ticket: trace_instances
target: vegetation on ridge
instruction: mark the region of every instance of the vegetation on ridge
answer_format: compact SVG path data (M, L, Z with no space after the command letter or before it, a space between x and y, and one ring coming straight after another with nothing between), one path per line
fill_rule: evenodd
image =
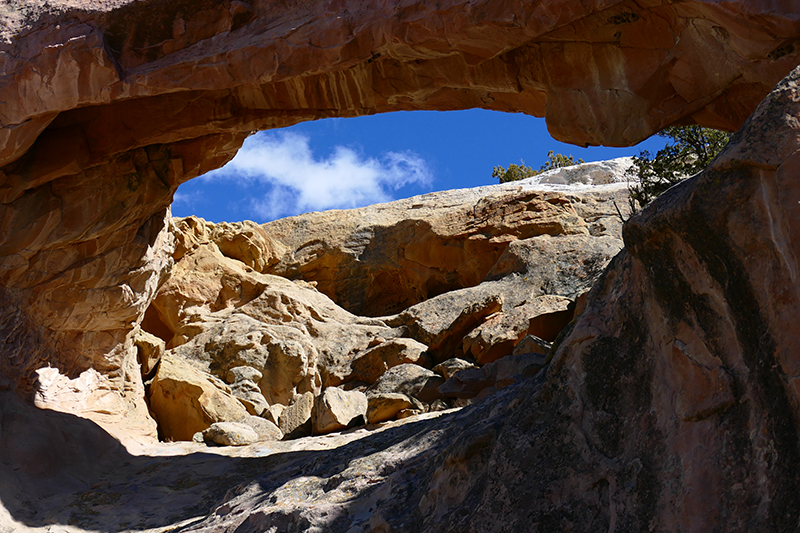
M500 183L516 181L531 177L553 169L572 166L581 163L585 163L583 159L574 160L572 155L566 156L562 154L555 154L552 150L548 152L548 160L541 166L539 170L535 170L531 167L525 165L523 160L520 165L512 164L506 169L501 166L495 166L493 170L492 177L499 179Z

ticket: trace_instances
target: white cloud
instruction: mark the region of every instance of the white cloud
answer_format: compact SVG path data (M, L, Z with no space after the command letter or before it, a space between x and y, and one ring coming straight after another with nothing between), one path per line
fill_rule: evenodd
M308 137L288 132L260 133L249 138L234 158L223 168L206 175L204 179L231 180L247 186L252 190L265 186L270 188L269 192L260 191L258 197L252 199L251 208L260 218L271 219L316 210L358 207L392 200L392 192L406 185L430 186L431 175L424 159L411 152L388 152L381 159L365 158L349 148L338 146L328 158L317 159L310 149Z
M194 207L197 203L202 201L203 195L201 191L197 191L185 192L179 189L174 195L173 200L173 205L183 205L190 209Z

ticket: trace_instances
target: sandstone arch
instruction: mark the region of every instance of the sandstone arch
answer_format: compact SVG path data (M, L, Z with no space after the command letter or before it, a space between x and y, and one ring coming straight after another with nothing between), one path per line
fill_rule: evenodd
M90 3L61 0L8 8L2 46L0 158L2 189L2 283L5 301L19 303L54 347L21 355L22 339L9 342L14 369L29 368L36 359L57 360L68 373L99 364L123 342L132 322L140 320L165 259L148 256L163 220L163 212L178 184L226 162L251 130L285 126L304 120L400 110L483 108L545 116L554 137L578 144L631 145L669 124L691 122L735 130L761 98L800 58L797 12L753 2L637 3L633 1L582 3L564 1L495 3L489 2L288 2L185 0L179 2L112 0ZM107 364L119 371L120 355Z
M37 370L51 364L70 376L92 367L108 378L131 409L141 410L141 383L132 371L131 327L140 320L170 259L164 222L174 189L182 182L226 162L251 130L289 125L302 120L409 109L455 109L478 107L546 116L555 137L577 143L631 144L669 124L693 122L736 130L775 83L800 61L798 12L792 2L464 2L287 2L110 0L87 7L79 0L26 3L24 12L7 12L0 58L0 165L0 338L3 342L0 375L13 380L20 391L30 390ZM619 259L596 293L592 318L581 323L560 353L586 367L611 361L613 378L638 380L629 391L567 373L553 388L558 407L539 420L536 410L548 401L541 396L512 400L528 408L522 427L501 416L482 429L477 449L466 436L445 449L454 463L474 460L475 472L486 473L488 453L524 459L523 437L551 422L560 436L576 435L574 425L587 423L588 454L544 449L540 462L585 460L592 471L561 492L567 499L591 489L587 508L602 507L598 523L608 525L613 492L639 471L644 498L672 478L653 464L634 463L641 454L652 459L678 449L681 424L702 422L698 435L723 448L730 436L740 452L752 450L751 461L715 480L731 501L764 496L756 526L797 524L786 494L795 494L799 478L792 469L742 495L730 480L750 480L773 442L780 460L796 459L793 336L769 337L770 321L787 328L797 303L793 294L756 290L746 284L753 277L766 279L774 290L794 272L791 219L773 225L766 256L780 259L773 268L736 259L732 243L759 254L758 225L747 225L747 219L710 214L697 198L717 185L723 171L740 178L722 190L730 199L744 198L755 212L773 222L771 207L794 168L795 128L766 104L737 146L704 179L678 190L661 203L667 214L648 213L627 232L632 251ZM692 366L681 358L721 324L732 329L725 342L744 341L743 357ZM672 427L659 427L635 402L647 399L641 383L654 383L654 370L671 371L661 397L681 418ZM652 310L649 320L672 323L654 334L685 339L645 347L662 358L638 363L635 357L646 343L628 321L641 318L641 306ZM657 515L668 521L672 507L647 498L619 505L632 526L644 527ZM433 511L493 504L481 491L452 495L443 489L425 504ZM719 299L706 306L702 297L687 307L668 308L664 279ZM693 277L651 251L661 243L710 269L708 276ZM721 394L696 401L708 408L686 409L679 381L713 384ZM701 251L690 222L699 220L722 242L716 256ZM634 420L644 428L645 441L629 449L620 420ZM795 117L796 76L784 85L775 100ZM730 279L743 288L750 311L729 312ZM561 508L540 518L557 527L581 513ZM689 495L703 485L690 478L682 502L690 511L705 502ZM588 415L554 421L579 397ZM627 281L640 281L641 292L620 303ZM746 443L748 415L764 441ZM753 138L763 152L783 148L775 158L764 158L747 147ZM770 119L779 124L782 137L777 144L766 134ZM602 477L590 467L622 456ZM733 278L718 263L721 256L734 258ZM488 480L499 491L503 473ZM762 363L777 353L781 355L773 367ZM790 208L793 188L781 201ZM710 419L731 409L725 420ZM686 311L689 324L675 319ZM437 475L430 459L426 472ZM512 460L512 472L524 468Z

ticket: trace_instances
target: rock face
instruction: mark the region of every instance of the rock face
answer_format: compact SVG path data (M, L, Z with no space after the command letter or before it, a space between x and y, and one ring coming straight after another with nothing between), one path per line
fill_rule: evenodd
M344 387L343 395L404 393L416 403L399 408L380 418L426 412L441 397L436 388L445 381L429 369L448 358L465 356L482 365L511 354L517 342L527 334L552 338L573 318L575 302L566 296L584 292L622 245L619 236L608 235L608 230L589 232L589 224L614 216L611 201L622 201L620 180L626 161L586 165L568 171L583 178L613 169L618 184L590 193L533 192L534 181L439 193L357 210L308 214L260 227L250 223L214 225L193 217L171 221L174 266L145 314L136 342L141 357L152 343L168 358L150 386L151 407L157 419L173 420L171 413L193 408L198 412L179 417L187 426L177 431L169 421L161 431L164 438L186 440L212 422L239 421L244 415L239 408L230 418L209 415L201 401L182 401L197 394L164 396L164 374L177 363L192 370L195 382L212 392L225 379L224 394L239 401L250 415L262 416L278 425L288 438L339 430L350 425L358 416L344 417L325 397ZM470 267L454 268L439 256L437 267L423 271L432 278L448 270L465 275L453 285L476 284L427 298L424 291L414 293L423 300L397 314L377 318L359 317L345 310L318 289L323 279L329 295L355 309L365 309L370 296L361 289L388 273L402 279L420 278L417 263L386 259L399 250L410 250L419 234L406 232L409 204L416 204L411 221L424 229L423 242L443 242L456 251L465 242L489 243L496 252L484 255L482 268L466 276ZM331 258L347 257L341 269L320 269L318 265L334 263ZM286 264L313 264L318 267L290 269L296 279L288 280ZM317 231L323 221L327 229L323 240L302 231ZM542 179L563 180L565 171L555 171ZM545 253L554 249L564 256L553 262ZM476 209L484 215L476 222L472 215ZM351 247L356 234L360 254ZM537 250L507 254L513 243L515 250ZM393 284L391 294L404 290Z
M362 315L379 316L394 314L441 293L475 285L483 281L512 241L543 235L587 235L589 229L565 195L536 192L533 187L517 186L456 191L419 197L355 210L322 212L279 220L263 225L264 229L289 250L268 272L281 276L315 281L317 289L351 312ZM388 286L393 287L393 291L382 290Z

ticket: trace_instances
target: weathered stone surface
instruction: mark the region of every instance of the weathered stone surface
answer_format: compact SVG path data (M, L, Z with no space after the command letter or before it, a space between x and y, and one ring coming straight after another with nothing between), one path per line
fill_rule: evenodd
M159 424L159 431L165 440L191 440L194 433L205 430L214 422L237 421L249 416L240 402L230 394L230 389L219 380L194 368L188 363L173 355L165 354L162 358L156 375L150 387L149 401L150 407Z
M386 322L391 325L404 325L409 336L427 345L434 361L438 362L461 354L455 351L460 345L464 336L482 323L485 318L501 310L503 306L503 298L495 293L484 291L479 287L449 292L425 301L410 308L395 317L387 317Z
M485 371L481 368L475 367L460 370L456 372L441 385L438 390L442 396L449 398L473 398L479 394L482 390L493 385L494 380L486 376Z
M141 371L143 378L151 377L156 368L165 349L165 344L163 340L145 331L139 329L134 332L133 342L137 350L137 359L141 367Z
M2 83L2 194L0 291L4 384L0 421L5 438L0 440L0 524L4 529L163 530L403 530L580 530L792 531L798 524L797 333L797 169L798 74L770 95L723 156L704 174L668 193L626 227L627 247L597 285L572 331L559 345L545 381L542 375L457 412L390 425L372 436L361 433L272 448L270 458L191 455L197 444L162 445L146 455L130 454L84 417L22 405L17 394L49 401L107 389L119 401L135 401L143 391L132 334L171 263L165 209L178 182L225 162L250 129L313 118L415 108L439 109L476 106L547 113L554 133L577 142L623 138L626 144L683 119L724 126L740 122L772 82L798 62L797 10L768 2L576 3L475 3L344 5L316 3L292 6L288 22L273 4L234 2L175 3L64 0L8 4L3 10Z
M226 378L231 388L231 393L241 401L251 415L261 416L269 405L264 397L258 384L261 380L263 376L261 372L252 367L246 366L235 367L228 371Z
M514 275L526 278L528 291L536 295L558 295L573 299L586 290L605 268L608 263L623 247L618 234L592 237L580 236L562 236L555 239L545 235L539 237L511 242L503 254L486 277L487 281L500 280ZM580 200L575 198L577 204Z
M728 128L738 125L770 86L798 62L800 50L793 44L800 33L794 12L742 1L720 5L696 1L673 4L575 4L563 0L499 7L453 1L431 7L409 2L400 7L383 4L328 6L312 3L283 11L268 2L188 3L61 0L57 3L38 1L13 4L3 11L2 76L0 83L0 168L3 206L0 286L9 289L7 310L21 306L35 328L7 345L19 361L5 369L31 384L39 359L50 360L72 378L92 367L110 376L118 392L137 385L126 381L127 350L118 350L150 302L169 254L158 242L158 222L179 183L217 167L230 158L249 132L327 116L347 116L405 109L447 109L475 107L547 115L553 135L579 143L631 144L674 122L691 121ZM253 239L221 245L256 268L272 263L269 256L248 256ZM7 311L8 320L21 324L16 312Z
M519 355L527 353L538 353L546 355L551 351L552 344L533 335L527 335L514 346L512 351L512 355Z
M632 144L687 115L709 125L735 128L746 118L747 112L797 60L797 52L784 44L798 35L794 14L764 6L736 2L725 8L693 1L680 4L572 4L561 0L499 8L485 2L474 6L455 0L432 8L408 1L400 10L379 3L345 4L333 10L314 4L278 9L265 2L142 6L129 0L84 2L66 1L54 5L36 0L31 6L11 7L4 15L4 51L8 55L3 88L5 163L25 152L40 133L64 124L81 124L92 151L119 153L138 143L168 142L222 132L285 126L320 114L345 116L405 109L449 109L479 107L547 116L553 135L576 144ZM130 121L131 133L123 138L104 138L109 128L102 119L113 114ZM54 122L55 113L86 107L87 111ZM137 108L149 121L131 121ZM79 20L69 17L76 7L85 13ZM441 21L440 25L419 23L421 19ZM334 14L351 13L348 23ZM326 85L330 87L313 93L310 88ZM224 57L226 69L216 66ZM196 107L184 112L189 101Z
M278 426L284 435L284 437L289 439L309 435L312 429L312 424L311 419L315 401L313 392L306 392L295 397L288 407L285 408L280 415Z
M40 409L66 413L91 420L120 441L129 442L147 442L157 436L156 422L148 414L148 406L144 396L144 390L139 379L137 386L126 391L127 395L121 396L111 380L96 370L88 369L72 380L57 368L48 367L37 370L33 404ZM6 380L6 389L14 391L17 387L13 380ZM127 368L128 372L140 375L138 365L133 365Z
M227 383L233 385L239 382L246 381L257 383L262 379L263 375L258 369L250 366L236 366L227 371L226 379Z
M343 307L357 314L375 316L394 314L443 292L476 285L483 280L511 241L542 235L589 234L585 223L576 213L570 201L562 194L537 192L531 185L508 184L500 186L441 192L354 210L314 213L267 223L262 228L290 250L268 272L283 276L317 282L317 288ZM392 292L381 289L392 286Z
M373 393L368 396L368 402L367 419L368 423L373 424L387 421L396 418L398 412L413 406L411 398L404 394L395 392L387 392L383 393Z
M547 365L547 354L537 354L527 353L525 354L506 356L482 367L482 369L487 377L494 380L493 386L499 390L514 383L518 383L527 378L533 377L542 369Z
M565 298L556 296L542 296L520 306L496 314L490 317L462 339L462 348L465 355L470 355L481 366L511 354L514 346L528 334L532 320L539 322L543 321L542 315L550 315L555 313L565 317L562 327L571 319L571 313L566 313L571 301Z
M252 415L243 420L243 422L252 428L258 436L258 442L267 441L278 441L283 439L283 434L276 424L270 420L257 416Z
M168 346L175 353L195 363L201 368L225 379L230 369L242 366L252 367L262 374L257 384L267 403L288 404L294 396L308 391L318 393L321 387L339 385L350 373L353 354L363 351L377 338L390 339L398 334L380 320L357 317L340 308L324 295L309 286L272 275L258 273L240 261L224 255L210 237L219 233L215 225L192 217L176 221L172 230L178 243L172 274L160 290L148 313L158 318L158 323L169 338ZM155 319L142 325L156 330Z
M215 422L201 433L205 441L224 446L244 446L255 443L258 439L258 435L254 429L245 423L229 422Z
M352 371L348 377L347 381L361 381L372 384L388 369L400 364L409 363L425 366L429 362L426 354L427 346L412 339L404 338L399 338L386 341L362 352L354 358L351 365Z
M402 364L392 368L382 375L380 379L367 390L367 397L376 394L397 392L402 393L426 403L429 403L440 397L437 388L445 381L441 376L418 365L410 364Z
M667 125L688 120L733 130L776 81L798 63L800 48L794 45L800 32L795 12L760 3L687 1L675 4L575 3L559 0L499 7L453 0L433 7L409 2L400 6L379 3L332 6L310 3L284 11L267 2L157 2L61 0L57 3L38 1L12 4L4 12L0 90L0 167L3 206L0 286L8 289L6 310L21 308L35 327L6 345L21 362L6 366L29 388L41 359L51 361L73 379L90 367L109 375L118 391L137 386L126 381L128 350L119 350L151 300L170 255L158 242L158 224L178 184L227 162L249 132L329 116L350 116L405 109L451 109L477 107L547 116L554 136L580 144L632 144ZM272 263L268 256L250 257L252 238L222 245L256 268ZM17 312L6 311L9 322L23 323Z
M512 384L519 383L528 378L533 377L546 366L548 355L538 353L525 353L518 355L509 355L496 360L480 368L475 367L458 370L441 385L438 390L444 397L468 399L473 398L479 400Z
M336 387L327 387L315 400L314 411L312 415L312 425L314 434L324 434L344 429L353 425L363 425L366 421L368 405L367 397L364 393L357 391L345 391Z
M286 406L281 404L271 404L261 415L267 420L278 426L279 424L280 417L284 410L285 410Z
M468 368L476 368L476 365L463 359L455 358L451 358L433 367L433 371L441 375L445 380L449 379L452 375L461 370Z
M231 392L245 407L251 415L261 416L265 410L269 407L269 405L261 392L260 388L256 382L244 379L240 379L231 385Z

